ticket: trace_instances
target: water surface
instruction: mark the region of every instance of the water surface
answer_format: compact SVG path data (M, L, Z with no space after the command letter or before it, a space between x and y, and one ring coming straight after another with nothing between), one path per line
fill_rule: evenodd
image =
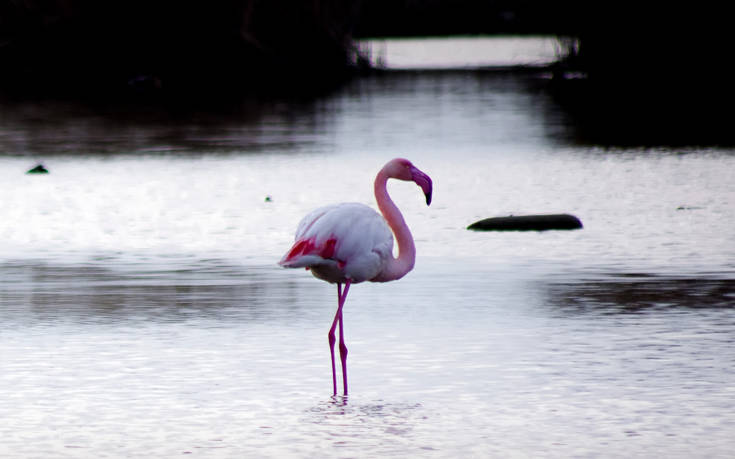
M376 457L651 457L728 457L735 446L735 341L735 242L732 237L735 158L731 149L708 147L613 148L575 143L569 120L533 75L452 72L377 76L358 81L317 102L254 104L226 114L148 112L125 115L104 107L86 108L65 104L12 104L2 107L0 137L0 355L0 455L11 457ZM415 270L397 283L355 285L347 301L345 320L351 380L349 398L332 397L326 333L336 306L335 289L300 270L283 270L274 265L289 246L299 218L315 206L341 201L373 202L371 181L381 165L394 156L408 157L435 179L434 203L426 208L419 189L408 183L391 183L390 190L414 232L419 256ZM474 220L496 215L573 212L586 227L573 232L477 233L464 230ZM23 174L40 160L52 171L43 177Z

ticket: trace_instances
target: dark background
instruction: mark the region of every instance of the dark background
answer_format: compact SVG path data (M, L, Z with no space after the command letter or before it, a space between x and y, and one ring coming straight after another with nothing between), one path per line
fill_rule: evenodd
M49 0L4 1L0 1L0 91L4 98L63 97L94 99L157 100L192 103L198 100L231 100L236 96L281 97L316 97L361 74L375 71L355 55L354 39L365 37L428 36L467 34L543 34L564 37L569 56L553 66L549 88L592 137L611 133L621 142L639 143L641 136L685 143L731 143L729 112L734 102L730 69L733 43L729 11L723 2L672 3L620 1L604 2L517 0L233 0L216 2Z

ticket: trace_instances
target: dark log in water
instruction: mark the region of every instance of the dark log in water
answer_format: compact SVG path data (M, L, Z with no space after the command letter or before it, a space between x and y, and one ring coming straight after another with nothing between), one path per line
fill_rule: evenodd
M467 230L484 231L534 231L557 230L566 230L579 229L583 228L581 221L575 216L567 214L549 214L544 215L510 216L489 218L478 221L468 226Z

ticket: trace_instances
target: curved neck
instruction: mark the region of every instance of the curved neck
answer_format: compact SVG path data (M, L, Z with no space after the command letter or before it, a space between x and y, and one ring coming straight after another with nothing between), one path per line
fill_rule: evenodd
M390 197L387 191L387 180L391 177L382 169L376 177L374 184L374 192L378 207L395 237L398 245L398 258L391 257L381 273L372 281L380 282L394 280L402 277L410 271L414 267L416 251L412 235L401 213Z

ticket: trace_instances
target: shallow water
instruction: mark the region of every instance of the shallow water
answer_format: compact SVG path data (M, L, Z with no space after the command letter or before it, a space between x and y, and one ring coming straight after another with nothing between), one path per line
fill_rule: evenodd
M358 81L326 99L310 103L257 104L226 115L151 112L125 117L103 108L88 109L67 105L14 104L2 110L0 173L0 399L0 455L10 457L286 457L465 456L488 457L728 457L735 446L735 338L735 242L732 237L735 157L731 148L621 149L576 144L566 117L532 75L452 72L377 76ZM435 180L434 202L427 208L416 186L398 182L389 187L413 231L419 254L415 270L400 282L360 285L351 288L345 314L350 373L350 398L332 397L326 333L336 306L335 289L299 270L283 270L274 265L288 247L299 218L315 206L340 201L372 203L371 180L383 162L398 155L408 157ZM475 220L496 215L558 212L577 214L586 228L573 232L477 233L463 229ZM52 173L40 177L22 173L42 160Z

